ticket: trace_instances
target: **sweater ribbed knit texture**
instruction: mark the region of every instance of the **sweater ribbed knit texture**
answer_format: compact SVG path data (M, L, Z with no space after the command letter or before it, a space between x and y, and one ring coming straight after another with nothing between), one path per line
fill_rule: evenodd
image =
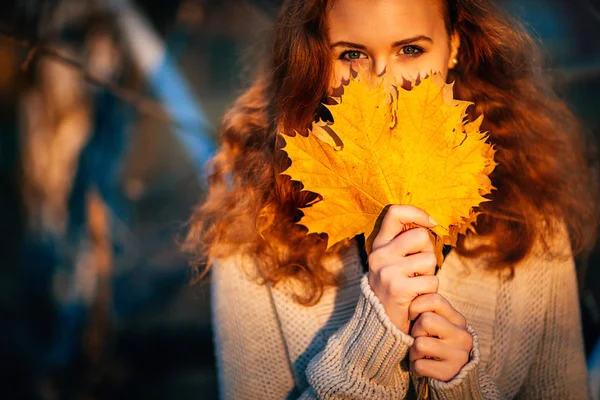
M279 284L272 288L255 282L246 275L251 259L238 254L215 263L212 274L213 318L220 394L223 399L402 399L408 397L411 378L407 357L413 338L397 329L390 321L362 272L363 268L357 247L353 246L345 253L329 259L325 267L341 272L343 279L339 287L326 289L320 303L311 307L302 306L293 300L293 283ZM517 266L512 280L507 271L493 271L486 269L481 261L459 258L453 251L448 255L440 272L440 292L467 319L474 342L470 360L453 380L446 382L429 379L432 399L588 399L587 373L584 357L574 263L565 237L552 245L564 248L563 257L546 258L540 245Z

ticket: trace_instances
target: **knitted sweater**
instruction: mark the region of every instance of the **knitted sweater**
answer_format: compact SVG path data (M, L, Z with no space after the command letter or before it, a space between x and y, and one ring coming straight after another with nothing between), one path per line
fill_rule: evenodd
M337 271L344 277L341 286L328 288L317 305L310 307L303 306L292 300L293 283L270 286L257 284L244 273L252 265L249 258L239 254L215 263L212 274L213 318L220 393L223 399L401 399L410 396L410 373L407 353L414 340L393 325L370 287L356 246L352 246L347 252L327 260L326 267ZM566 238L555 243L563 250L564 257L548 259L539 245L516 267L512 280L509 272L486 269L481 261L461 258L451 251L439 273L440 285L439 292L467 319L474 342L469 361L449 383L429 378L431 398L436 399L588 399L587 372L584 358L574 264Z

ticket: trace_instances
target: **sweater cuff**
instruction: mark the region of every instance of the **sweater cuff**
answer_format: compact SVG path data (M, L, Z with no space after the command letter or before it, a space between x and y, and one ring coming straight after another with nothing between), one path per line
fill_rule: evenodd
M383 306L370 287L367 274L361 279L361 294L354 315L350 320L345 330L345 335L349 335L345 341L345 361L349 367L355 369L349 373L357 373L375 383L385 386L396 384L400 363L405 357L414 340L411 336L404 333L393 324L385 312Z
M468 324L467 329L473 338L473 346L470 353L470 360L451 381L446 382L431 378L429 380L430 388L432 392L432 398L442 400L459 400L467 398L472 399L476 399L481 398L481 394L479 378L480 353L478 336L472 327Z

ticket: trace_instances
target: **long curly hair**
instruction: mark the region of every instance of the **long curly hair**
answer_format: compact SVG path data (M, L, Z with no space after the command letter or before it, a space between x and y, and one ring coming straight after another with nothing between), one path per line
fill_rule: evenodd
M270 60L226 114L220 134L221 148L209 164L209 193L193 214L183 248L192 254L200 271L207 271L214 260L241 253L247 254L254 260L251 275L262 283L293 279L300 281L302 290L295 294L299 303L310 305L318 302L325 286L338 284L335 274L323 267L327 236L323 234L307 234L307 229L297 223L303 215L301 209L318 199L318 194L302 190L302 184L280 174L290 165L280 134L306 129L319 115L330 83L331 59L326 23L328 0L287 0L283 6L275 25ZM456 251L464 257L487 256L493 269L511 266L528 255L537 239L543 243L555 233L557 220L567 225L574 254L594 244L598 216L594 201L598 191L586 153L589 145L576 118L554 92L542 69L542 57L535 42L523 28L486 0L441 0L447 33L459 32L461 43L457 67L449 72L448 81L455 81L455 97L475 102L470 115L486 115L482 129L490 132L490 141L497 147L496 160L499 164L490 176L496 189L481 207L476 232L491 239L478 247L466 246L465 236L459 238ZM351 242L338 243L331 251L343 251Z

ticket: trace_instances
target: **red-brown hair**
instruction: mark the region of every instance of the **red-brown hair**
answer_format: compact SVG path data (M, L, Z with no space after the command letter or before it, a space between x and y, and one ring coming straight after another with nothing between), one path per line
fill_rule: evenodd
M302 215L301 209L317 198L316 194L302 190L301 184L280 173L290 165L279 134L305 129L319 114L330 83L331 60L326 23L327 8L331 0L290 0L285 2L276 24L270 64L262 71L225 116L220 136L222 147L210 164L208 197L194 212L184 248L194 254L197 265L208 269L213 260L244 252L255 260L253 274L259 281L273 283L289 278L301 280L305 291L297 294L299 303L312 304L319 300L324 286L337 284L334 275L322 267L327 235L307 234L307 228L297 224ZM540 51L528 34L485 0L445 0L442 5L448 33L459 32L461 42L457 67L449 73L449 81L455 81L455 97L475 102L472 116L485 115L483 130L490 131L490 140L497 146L496 160L499 164L490 177L497 190L490 195L491 201L483 204L477 223L478 233L493 239L490 245L467 249L464 237L459 238L457 252L467 257L488 256L494 267L503 268L526 257L536 240L542 240L554 234L555 221L563 221L569 229L575 253L594 243L597 215L594 202L597 191L585 154L585 138L575 117L554 93L542 71ZM350 242L342 242L333 251L344 250ZM547 226L548 230L540 231L539 226Z

